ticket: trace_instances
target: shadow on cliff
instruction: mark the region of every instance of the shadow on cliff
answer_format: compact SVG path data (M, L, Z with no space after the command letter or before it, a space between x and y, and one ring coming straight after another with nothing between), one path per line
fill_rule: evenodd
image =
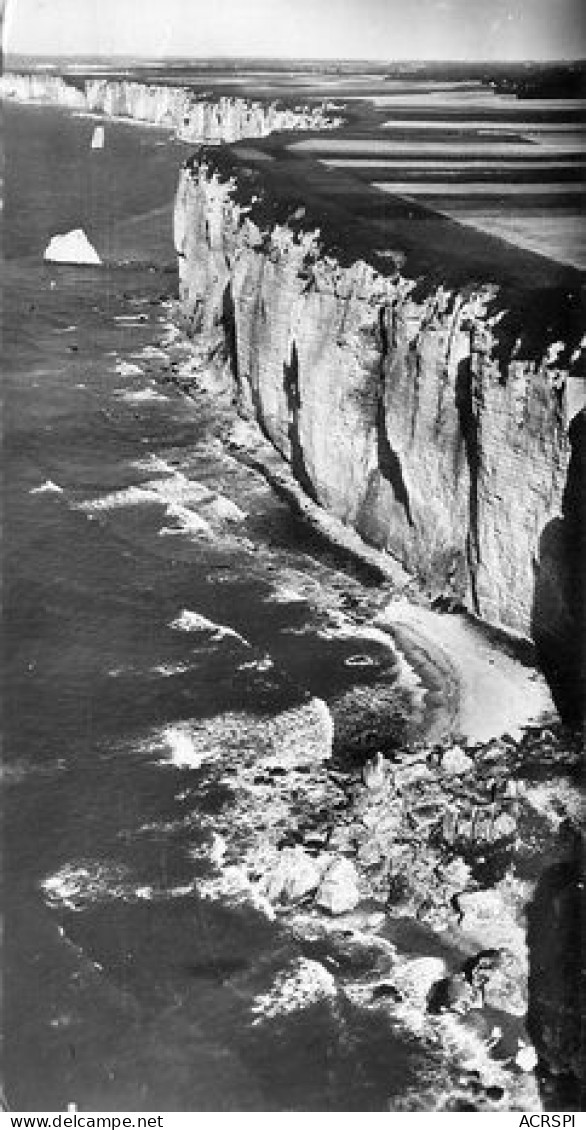
M229 282L224 289L222 296L222 307L221 322L224 335L225 346L231 372L236 388L237 395L240 396L242 392L238 362L238 346L235 307L231 286Z
M474 400L472 371L469 357L460 362L457 369L455 391L455 402L469 470L469 523L466 539L466 553L471 597L475 613L479 614L479 606L476 577L479 560L478 499L478 486L481 462L478 417Z
M582 1019L584 1000L584 984L582 968L584 912L583 893L583 855L581 838L576 831L568 829L566 849L562 859L544 871L540 878L527 914L529 959L528 1004L527 1030L540 1058L539 1081L544 1108L551 1110L581 1110L584 1096Z
M294 341L291 348L289 364L283 363L283 386L287 401L289 422L288 423L288 435L291 452L291 466L295 478L305 492L313 501L317 501L316 492L306 466L302 444L300 439L299 420L301 405L298 350Z
M409 496L402 470L400 459L389 443L385 422L385 409L384 396L380 395L377 410L377 445L378 469L383 478L389 483L398 502L403 507L409 527L414 525Z
M586 719L586 604L585 595L586 512L586 410L583 409L573 420L569 429L571 455L567 480L562 502L562 517L553 518L544 528L539 541L538 558L534 565L534 592L532 609L531 628L538 663L548 683L556 706L563 721L573 727L581 727Z
M562 857L541 874L528 914L529 982L528 1030L540 1058L540 1082L545 1109L555 1110L581 1109L584 1096L582 1019L584 999L582 964L584 915L583 884L583 844L579 833L566 822L560 830L565 837ZM586 410L582 410L569 425L571 455L562 505L562 515L549 522L541 533L536 571L531 627L538 662L545 676L562 720L580 733L586 714L585 607L584 557L586 546Z

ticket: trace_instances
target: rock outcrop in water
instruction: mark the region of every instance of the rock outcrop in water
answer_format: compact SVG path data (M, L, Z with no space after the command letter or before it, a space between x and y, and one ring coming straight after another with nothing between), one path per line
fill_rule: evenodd
M175 221L182 305L188 326L208 343L209 355L225 357L241 413L251 415L291 467L307 493L373 544L395 556L435 595L449 595L483 618L528 635L537 632L535 603L536 574L552 565L543 561L543 533L561 515L570 455L568 424L573 407L584 393L582 342L559 340L565 302L568 325L577 333L571 295L559 295L557 313L529 309L528 317L542 321L535 339L504 288L473 283L453 288L356 261L347 266L326 252L318 232L300 230L299 223L264 222L257 217L264 204L204 160L184 170L178 192ZM568 580L559 569L549 576L547 647L563 648L570 615Z
M34 74L5 74L0 81L0 93L5 97L29 103L48 103L83 112L102 113L107 116L127 118L174 130L183 140L204 142L208 144L237 141L244 138L263 137L273 132L285 130L311 130L332 128L340 122L319 105L288 107L276 102L265 103L237 97L208 98L197 95L187 87L102 78L67 79L56 75Z
M93 265L100 265L101 261L99 256L82 229L76 229L67 233L54 235L51 239L44 253L44 259L49 262L68 264Z

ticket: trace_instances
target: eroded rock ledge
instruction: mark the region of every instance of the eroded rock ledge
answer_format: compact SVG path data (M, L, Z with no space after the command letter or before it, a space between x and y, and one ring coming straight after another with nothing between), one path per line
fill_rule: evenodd
M196 94L187 87L102 78L66 78L57 75L7 74L0 80L0 95L28 103L48 103L83 112L98 113L111 117L126 118L174 130L183 140L211 143L230 142L246 138L264 137L275 131L328 129L335 127L340 119L331 115L323 105L289 107L275 102L263 102L235 97L206 98Z
M584 358L579 315L580 276L568 271L564 285L547 286L529 277L521 289L508 279L480 282L471 265L469 281L450 282L451 264L446 262L445 283L409 274L409 257L398 270L398 255L378 252L343 266L318 229L309 228L303 206L283 218L267 199L259 173L247 171L242 179L204 155L185 167L177 195L175 222L182 307L188 327L206 341L208 356L218 358L234 388L240 411L255 418L309 495L374 545L398 558L434 595L448 594L483 618L558 647L573 634L575 616L564 557L561 516L571 451L567 427L584 397ZM526 254L520 268L543 270L544 260Z

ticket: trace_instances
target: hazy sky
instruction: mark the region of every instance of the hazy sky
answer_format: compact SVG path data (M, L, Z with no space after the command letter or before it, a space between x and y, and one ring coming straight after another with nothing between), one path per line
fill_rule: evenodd
M500 59L580 57L586 55L585 0L8 0L4 39L5 50L32 54L181 55L200 57L223 55L382 59Z

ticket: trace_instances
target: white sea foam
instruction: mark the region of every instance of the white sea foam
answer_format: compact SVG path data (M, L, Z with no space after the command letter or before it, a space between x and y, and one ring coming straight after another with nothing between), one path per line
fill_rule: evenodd
M326 638L350 639L358 641L369 640L380 644L386 649L392 652L397 666L397 682L412 694L414 705L420 705L424 701L426 692L420 678L401 652L396 646L390 634L382 628L374 626L364 625L357 627L346 619L345 614L332 610L330 614L331 624L328 628L321 630L319 634Z
M205 510L214 518L221 521L236 523L243 522L248 515L230 500L220 495L210 501Z
M43 483L29 491L30 494L55 493L63 493L63 488L62 488L51 480L45 480Z
M157 494L159 498L169 506L174 505L187 507L204 502L211 496L211 492L206 486L188 478L181 472L172 469L172 475L164 479L153 479L141 484L143 488ZM169 467L162 460L158 465L161 469Z
M569 820L576 823L580 822L582 811L582 797L569 781L557 776L555 780L547 782L523 783L520 792L525 802L556 828Z
M128 869L117 863L101 863L93 860L67 864L53 875L42 881L41 886L48 905L64 907L79 913L93 904L115 900L133 902L140 900L152 901L186 897L194 891L196 884L195 880L189 883L173 886L138 884L132 880Z
M227 844L224 837L214 832L212 835L212 843L208 853L208 857L212 863L218 867L222 866L227 849Z
M80 503L77 508L90 514L96 511L107 511L137 505L162 501L157 492L140 486L131 486L95 499Z
M150 668L148 673L158 675L164 677L170 677L190 671L190 664L179 662L177 663L160 664ZM110 668L107 673L109 678L117 678L121 676L132 677L144 677L144 669L140 667L131 665L123 665Z
M127 882L128 874L126 869L120 865L89 861L81 863L65 864L61 869L41 883L48 904L65 906L74 911L81 911L87 906L100 901L123 897Z
M201 764L206 761L224 761L232 766L236 761L240 770L236 786L243 791L244 800L243 819L253 818L256 827L258 813L254 814L252 801L263 808L265 816L267 799L281 811L282 796L270 784L255 781L259 772L287 767L290 774L288 781L293 789L300 788L307 779L302 768L308 764L315 766L330 756L333 725L327 707L316 698L271 716L259 718L243 711L228 712L204 719L178 722L154 731L140 744L144 752L164 752L167 762L173 750L191 764ZM271 816L271 827L274 822L274 812ZM286 818L286 806L281 813Z
M230 865L223 868L220 874L216 877L200 879L198 883L198 894L203 898L213 902L222 901L234 906L246 905L253 908L263 915L270 921L274 921L276 917L275 911L268 899L263 895L257 884L250 881L245 865Z
M274 667L274 662L268 655L260 659L244 662L238 665L238 671L251 670L255 670L261 672L268 671Z
M183 336L183 332L173 323L164 323L165 330L163 340L166 345L174 344L178 341L181 346L186 346ZM193 347L190 341L186 350L188 349L190 353Z
M172 887L167 888L159 886L145 885L135 887L131 890L134 898L142 900L155 901L186 897L194 892L196 888L196 881L186 884L182 884Z
M166 748L168 753L177 731L182 737L188 736L189 741L189 759L200 762L213 761L232 756L234 751L249 739L248 730L252 721L245 714L234 712L217 716L201 721L191 720L169 725L151 733L143 744L143 748L151 752Z
M198 524L203 523L211 533L211 528L188 507L207 499L211 493L207 488L196 482L189 479L180 472L175 472L162 460L154 463L149 460L146 465L148 470L161 470L166 477L147 480L140 484L124 488L101 497L80 504L78 508L86 511L109 510L122 507L155 502L165 505L168 518L193 522L194 531Z
M132 461L132 467L141 472L145 471L150 473L157 472L161 474L172 476L180 474L173 465L163 458L154 454L150 454L142 458Z
M306 596L302 593L286 585L277 585L268 599L271 603L283 604L294 603L301 603L306 600Z
M144 387L146 388L135 390L115 390L115 395L122 400L129 403L156 402L166 402L169 398L153 387Z
M255 1016L253 1024L257 1025L263 1021L292 1014L322 1002L335 1000L337 993L335 978L323 965L316 961L301 957L292 962L289 967L278 974L269 992L256 997L252 1003L251 1010Z
M151 359L167 359L168 355L166 351L160 348L148 345L135 352L131 356L138 359L150 358Z
M177 663L175 664L161 664L152 668L152 672L166 678L185 673L190 669L189 665L184 663Z
M213 531L210 525L196 513L185 507L175 504L171 504L166 509L167 518L178 523L176 526L163 526L159 532L161 536L170 536L183 534L201 536L209 538L213 537Z
M250 643L234 629L211 620L195 611L185 609L169 624L172 629L188 632L211 632L214 640L219 641L227 637L231 637L250 647Z
M167 753L164 760L179 768L187 768L196 769L213 756L213 752L209 747L205 748L199 739L201 734L187 722L182 722L165 727L160 736Z
M198 889L202 897L234 906L249 905L272 921L277 913L268 894L266 877L279 863L278 838L290 826L291 808L300 804L300 796L312 810L323 807L340 796L339 788L319 764L330 755L333 728L327 708L320 700L313 699L268 717L240 712L228 712L190 724L190 758L195 753L209 762L216 761L219 771L218 780L230 791L231 801L226 810L204 819L201 826L209 830L211 842L193 848L191 853L197 861L204 859L216 869L216 873L199 880ZM311 777L305 770L308 765L313 766ZM279 775L279 787L275 788L275 773ZM221 836L221 842L213 840L214 834Z
M136 364L119 359L116 363L115 367L117 374L124 377L144 374L144 369Z
M376 660L371 656L364 654L355 654L344 660L344 665L351 667L365 667L376 666Z

